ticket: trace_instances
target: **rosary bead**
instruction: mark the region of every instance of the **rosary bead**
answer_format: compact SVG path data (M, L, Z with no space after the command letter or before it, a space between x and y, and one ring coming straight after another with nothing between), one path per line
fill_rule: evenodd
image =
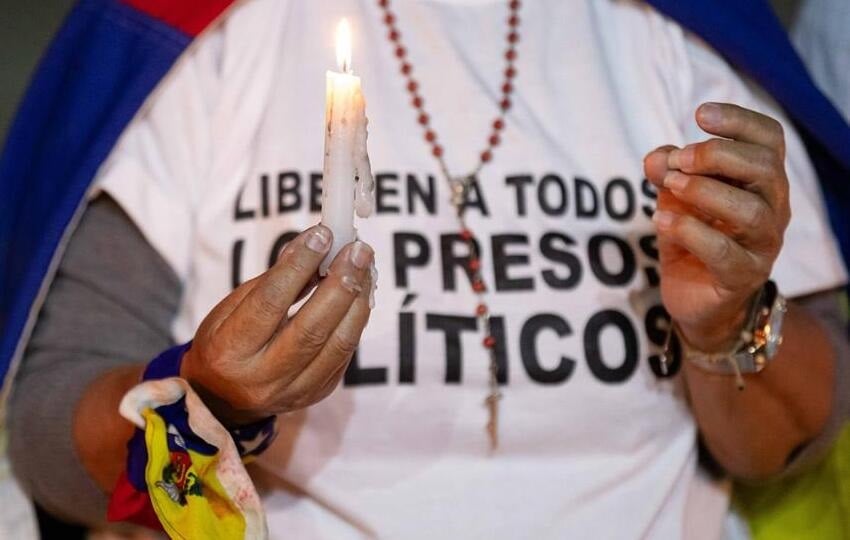
M418 93L418 84L411 76L414 66L408 61L407 52L403 46L400 31L395 27L396 18L390 7L390 0L378 0L378 4L383 10L383 21L387 27L387 36L400 63L400 72L406 79L406 87L411 97L411 104L416 110L418 123L425 129L424 137L430 147L432 155L437 158L450 183L451 193L451 202L457 211L461 228L460 236L467 244L471 252L467 261L468 269L471 274L471 286L480 298L475 310L485 328L489 326L488 306L483 302L486 287L481 275L481 262L475 248L473 232L464 224L462 211L471 176L461 177L454 177L449 174L443 161L443 148L437 142L437 134L430 126L430 119L424 108L424 100ZM492 129L488 137L488 146L480 155L480 162L475 170L477 172L484 163L491 161L493 149L501 143L500 132L506 127L504 119L505 113L512 105L510 96L514 89L512 80L517 74L514 62L517 57L516 44L520 39L518 28L520 24L519 9L521 4L520 0L509 0L508 4L510 11L508 20L507 49L504 55L505 59L504 81L501 87L503 97L499 102L500 114L493 120ZM484 330L483 346L490 351L490 392L487 399L490 418L487 427L492 447L497 446L497 407L500 396L497 377L498 369L496 355L492 352L496 345L496 338Z

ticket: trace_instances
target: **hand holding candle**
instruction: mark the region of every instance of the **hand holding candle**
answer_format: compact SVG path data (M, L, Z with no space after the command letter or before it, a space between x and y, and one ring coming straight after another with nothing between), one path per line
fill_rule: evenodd
M322 224L333 231L333 244L327 256L321 264L320 275L326 275L328 267L336 255L344 246L357 238L354 222L355 209L359 218L367 217L372 213L374 185L367 149L367 119L365 113L365 103L361 89L360 78L354 75L351 66L351 31L347 20L343 19L338 25L336 38L337 60L341 72L327 71L326 92L325 145L322 190Z

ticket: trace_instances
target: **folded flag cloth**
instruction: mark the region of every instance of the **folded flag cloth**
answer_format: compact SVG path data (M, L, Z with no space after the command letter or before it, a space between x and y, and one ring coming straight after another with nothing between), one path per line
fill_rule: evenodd
M260 499L246 470L232 434L220 424L184 379L172 377L143 382L126 394L120 405L120 414L138 427L128 445L128 466L113 492L108 511L109 521L128 521L165 531L172 539L264 539L268 537L267 526Z

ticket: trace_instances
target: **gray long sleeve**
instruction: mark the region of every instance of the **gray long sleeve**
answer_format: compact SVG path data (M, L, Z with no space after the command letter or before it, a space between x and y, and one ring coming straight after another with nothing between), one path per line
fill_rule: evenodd
M104 522L107 499L86 472L77 455L72 436L73 411L89 384L100 375L117 366L145 362L171 345L170 324L177 310L181 287L176 275L114 201L106 196L101 196L89 205L66 250L39 316L16 380L9 411L10 455L15 473L26 490L47 510L68 520L91 524Z
M797 474L804 471L811 465L819 461L831 448L846 422L850 421L850 346L847 335L847 319L840 295L833 292L815 294L794 300L797 304L803 307L818 320L826 331L836 356L834 372L832 404L831 412L824 427L819 435L800 449L790 462L781 477ZM804 362L804 357L797 360Z

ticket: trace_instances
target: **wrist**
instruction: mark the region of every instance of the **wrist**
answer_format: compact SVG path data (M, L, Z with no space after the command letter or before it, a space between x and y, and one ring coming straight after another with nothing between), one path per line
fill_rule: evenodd
M753 293L737 303L730 306L709 318L698 321L676 321L677 327L682 336L690 346L701 351L708 352L724 351L734 346L739 339L742 331L747 324L754 300L757 293Z
M782 331L784 315L787 311L786 299L779 293L775 283L769 280L755 295L747 312L744 324L739 331L737 340L731 345L717 345L720 341L708 342L704 341L697 345L690 342L679 324L674 321L670 328L663 357L665 364L678 353L688 360L690 364L710 373L735 376L738 389L743 391L744 385L742 374L760 373L776 354L782 342ZM679 347L670 348L671 338L675 332L679 338ZM723 349L710 349L711 345L723 346Z
M205 385L200 377L208 370L198 354L198 350L191 341L185 344L174 347L163 353L148 364L143 373L142 380L152 380L176 377L183 379L199 397L208 411L230 432L241 456L256 455L268 447L276 434L275 424L276 416L235 407L221 396L225 394L215 388L210 388ZM226 382L219 384L230 384Z
M256 423L268 418L270 415L237 406L222 396L227 395L226 389L210 383L204 375L208 370L204 369L204 362L197 355L197 348L191 347L184 352L180 367L179 376L187 381L213 415L225 428L232 429Z

